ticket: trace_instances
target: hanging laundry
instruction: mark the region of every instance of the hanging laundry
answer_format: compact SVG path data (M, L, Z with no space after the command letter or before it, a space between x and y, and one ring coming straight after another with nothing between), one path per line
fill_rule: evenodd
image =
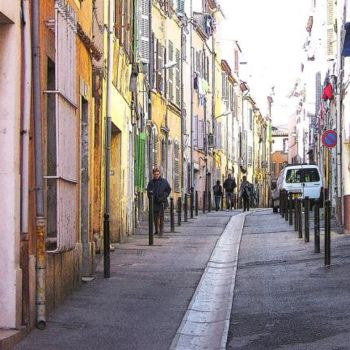
M334 96L333 93L333 88L331 84L331 83L328 82L325 87L323 91L322 99L326 101L327 100L332 100Z

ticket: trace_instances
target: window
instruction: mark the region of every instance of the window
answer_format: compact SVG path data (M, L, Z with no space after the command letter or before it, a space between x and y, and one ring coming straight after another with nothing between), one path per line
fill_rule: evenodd
M198 120L198 148L200 149L204 149L204 121L202 120Z
M248 149L247 162L248 165L252 165L253 154L253 150L252 146L248 146Z

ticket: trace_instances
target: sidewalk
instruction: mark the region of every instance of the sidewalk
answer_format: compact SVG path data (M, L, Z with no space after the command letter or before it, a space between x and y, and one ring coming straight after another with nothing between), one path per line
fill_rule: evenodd
M47 327L44 331L34 330L14 349L51 349L79 349L124 350L129 349L152 350L169 349L211 255L215 246L231 217L239 212L212 212L198 217L176 227L176 233L165 233L165 237L160 239L155 236L153 246L148 246L148 236L146 228L137 234L129 238L127 243L121 243L111 255L111 278L103 279L103 265L99 265L95 280L84 285L80 290L75 292L48 317Z
M298 233L278 214L274 214L269 210L255 212L246 217L240 249L239 261L231 317L228 345L227 349L271 350L275 349L292 350L313 350L350 349L350 235L342 235L333 230L331 236L331 267L324 267L324 234L321 228L321 254L314 253L313 226L310 224L310 242L305 244L304 239L298 239Z

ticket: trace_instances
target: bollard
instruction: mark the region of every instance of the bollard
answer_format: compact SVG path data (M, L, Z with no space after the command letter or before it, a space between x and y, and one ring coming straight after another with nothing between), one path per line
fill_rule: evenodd
M289 225L292 226L293 224L293 200L292 195L293 197L292 193L289 193ZM294 209L295 211L295 208Z
M304 239L306 243L309 242L309 217L310 205L310 201L308 196L306 196L304 200L304 213L305 211L304 222L305 232Z
M285 217L284 215L285 221L288 221L289 217L289 213L288 215L290 209L289 206L288 197L288 193L286 190L285 195Z
M181 226L181 216L182 202L180 196L177 201L177 205L178 221L178 226Z
M195 191L195 216L198 216L198 191Z
M151 190L149 193L149 245L153 245L153 224L154 220L153 213L153 193Z
M314 210L314 252L316 253L320 253L320 205L319 200L317 200L315 201Z
M296 197L293 201L294 211L294 230L297 231L298 231L298 223L297 219L298 221L297 208L297 200Z
M194 217L194 189L195 188L191 187L190 200L190 218L193 219Z
M330 200L327 199L325 202L325 242L324 246L325 252L325 265L328 266L331 264L331 244L330 229L331 229L330 225L331 213L331 209Z
M224 209L224 195L222 195L221 198L221 211L225 210Z
M284 190L283 190L281 191L280 192L280 214L283 219L284 217L284 200L283 202L284 196Z
M170 198L170 232L174 233L175 231L175 225L174 208L174 199L172 198Z
M210 214L211 210L211 191L208 191L208 211Z
M184 196L184 222L188 222L188 196L186 193Z
M303 237L302 230L302 220L303 222L302 215L302 200L300 199L298 199L298 233L299 233L298 237L301 238Z
M203 211L203 215L206 211L206 191L203 192L203 198L202 203L203 205L202 204L203 209L202 207Z

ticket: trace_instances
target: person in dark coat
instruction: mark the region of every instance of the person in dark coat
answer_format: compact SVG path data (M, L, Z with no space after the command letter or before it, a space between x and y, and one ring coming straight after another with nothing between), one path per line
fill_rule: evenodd
M243 176L243 181L241 182L240 189L240 195L243 201L243 205L244 211L249 211L250 205L251 187L252 186L250 182L247 180L246 176Z
M236 183L234 178L231 177L231 174L228 174L228 178L224 181L223 186L225 190L226 198L226 208L232 210L232 209L234 206L234 191L236 187Z
M217 179L216 184L213 188L213 191L215 199L215 209L217 212L220 208L221 199L223 194L222 191L222 187L219 180L218 181Z
M153 168L153 178L148 184L147 189L147 193L149 197L151 191L153 195L153 212L155 229L155 233L162 237L164 225L164 210L168 205L167 198L171 192L171 188L167 180L161 177L159 168Z

